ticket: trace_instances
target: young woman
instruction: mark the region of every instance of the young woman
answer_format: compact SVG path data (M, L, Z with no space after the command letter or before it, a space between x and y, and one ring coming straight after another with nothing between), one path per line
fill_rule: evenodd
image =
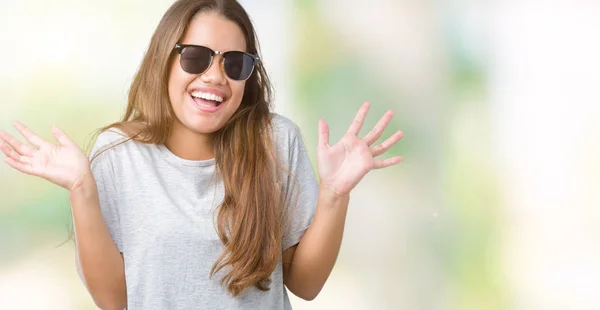
M290 309L290 304L284 285L301 299L312 300L319 294L333 267L340 247L350 192L370 170L398 164L403 158L375 159L402 138L399 131L379 145L374 145L391 119L394 112L388 111L371 132L362 138L357 137L369 108L365 103L341 140L333 146L328 143L329 130L324 120L319 121L319 141L317 151L319 184L314 174L298 127L286 118L270 112L271 85L258 55L258 43L251 21L242 7L235 0L181 0L175 2L159 23L129 93L129 102L123 120L101 129L89 159L67 135L54 126L51 131L59 144L46 142L19 122L13 124L31 145L27 145L0 131L0 145L8 165L19 171L44 178L68 190L73 214L78 270L95 303L103 309Z

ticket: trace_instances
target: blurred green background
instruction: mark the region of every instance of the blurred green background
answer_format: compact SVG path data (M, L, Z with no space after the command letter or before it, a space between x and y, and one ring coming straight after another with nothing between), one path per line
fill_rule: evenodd
M487 1L347 0L241 0L256 24L265 64L276 86L276 111L294 120L300 126L314 165L318 118L325 118L331 127L331 143L340 138L363 101L373 102L362 134L370 130L388 108L396 113L382 140L401 128L406 136L384 156L404 155L405 161L398 166L370 173L353 192L340 257L327 285L313 303L292 298L294 309L600 309L600 296L595 289L600 283L600 192L600 94L597 90L600 80L599 2L557 3ZM17 118L46 139L51 139L50 125L58 125L84 148L88 147L92 131L118 119L125 109L127 90L157 23L173 1L80 1L0 0L0 129L16 135L10 123ZM20 174L3 163L0 167L0 309L96 309L75 271L73 242L63 244L71 227L67 192L43 180Z

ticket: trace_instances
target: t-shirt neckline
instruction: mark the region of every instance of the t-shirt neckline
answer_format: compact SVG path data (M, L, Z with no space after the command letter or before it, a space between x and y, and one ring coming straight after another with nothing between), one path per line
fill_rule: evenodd
M163 158L170 162L178 165L189 166L210 166L215 164L215 158L204 160L190 160L182 158L178 156L173 153L163 144L155 144L160 153Z

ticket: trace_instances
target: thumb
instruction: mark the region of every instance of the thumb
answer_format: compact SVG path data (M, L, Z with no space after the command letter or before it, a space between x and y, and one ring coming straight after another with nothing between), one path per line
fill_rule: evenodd
M62 131L62 130L55 126L52 126L51 130L54 137L59 143L60 145L65 146L72 146L76 144Z
M318 125L318 133L319 131L318 140L318 144L322 146L329 146L329 128L325 120L324 119L320 119Z

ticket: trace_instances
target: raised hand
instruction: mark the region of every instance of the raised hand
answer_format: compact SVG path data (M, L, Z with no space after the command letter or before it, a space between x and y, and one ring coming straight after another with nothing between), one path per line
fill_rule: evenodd
M338 143L332 146L329 145L329 129L327 123L323 120L319 120L319 141L317 149L317 161L318 171L322 185L334 190L339 194L348 194L370 170L388 167L404 160L401 156L385 159L375 159L382 154L402 138L403 132L399 131L377 146L371 147L379 138L389 123L394 114L392 110L387 111L377 124L366 136L361 139L357 137L371 104L367 102L362 105L348 130Z
M87 157L76 144L62 131L56 127L52 126L52 133L58 144L51 143L39 137L25 126L19 122L14 122L13 125L25 138L32 146L21 143L19 140L4 132L0 131L0 150L7 156L5 159L6 163L18 171L43 178L68 190L71 190L77 181L81 180L85 174L89 173L90 169L89 161Z

